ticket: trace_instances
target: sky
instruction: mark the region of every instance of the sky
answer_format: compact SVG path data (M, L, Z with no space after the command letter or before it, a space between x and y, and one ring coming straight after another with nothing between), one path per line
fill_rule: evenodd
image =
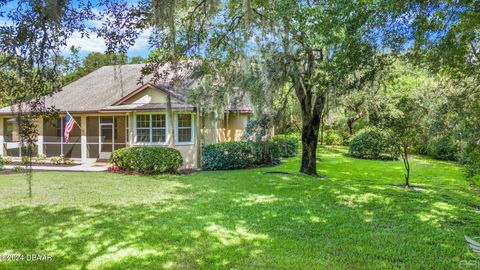
M103 38L98 38L95 34L91 34L90 37L81 37L79 33L75 33L67 40L67 45L65 49L65 54L68 55L69 53L69 49L71 46L80 47L80 56L85 57L88 53L93 52L105 52L106 48ZM138 38L133 46L129 49L127 53L128 57L132 57L137 56L147 57L150 50L150 46L148 42L150 31L144 31Z
M67 40L67 45L64 50L64 53L67 57L70 53L69 47L74 46L80 48L80 55L83 59L86 55L91 52L99 52L104 53L106 49L105 43L103 38L99 38L93 33L88 37L81 37L80 33L75 33ZM150 51L150 47L148 43L149 36L152 31L147 29L138 38L133 46L129 49L127 53L128 57L132 57L137 56L147 57ZM2 11L6 11L15 9L16 4L14 0L5 6L1 7ZM88 0L94 5L92 6L97 6L99 0ZM100 26L102 22L90 22L94 26ZM136 0L129 0L130 3L133 4L137 2ZM1 21L0 17L0 24L9 24L5 21ZM99 13L99 10L94 8L94 12Z
M92 34L88 37L83 37L83 39L79 33L74 33L71 38L67 41L67 45L65 49L65 54L69 54L69 47L74 46L80 48L80 56L85 57L88 53L93 52L105 52L106 48L104 39L96 36L95 34ZM129 57L140 56L146 58L150 51L150 47L148 42L151 30L146 30L138 37L134 45L128 50L127 55ZM89 2L93 4L93 6L97 6L99 0L89 0ZM101 22L91 22L93 26L101 27ZM135 0L127 0L131 4L135 4L139 1ZM96 7L92 10L99 15L100 11Z

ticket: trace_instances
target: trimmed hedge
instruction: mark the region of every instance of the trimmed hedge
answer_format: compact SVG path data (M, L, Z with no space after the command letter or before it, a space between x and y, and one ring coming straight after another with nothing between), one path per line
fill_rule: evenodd
M202 162L201 166L203 170L223 170L249 168L268 165L278 164L280 160L280 149L276 143L271 141L260 142L244 141L239 142L228 142L216 144L212 144L205 146L202 152Z
M161 147L133 147L129 148L124 148L116 150L112 153L110 160L111 163L117 166L123 171L128 171L151 175L165 173L175 173L181 165L183 161L182 157L179 151L173 148Z
M349 146L349 155L358 158L370 159L385 160L393 160L397 159L400 155L399 145L398 143L390 132L376 128L368 128L358 131L353 137L350 141Z
M299 141L297 137L293 135L278 135L274 136L273 141L278 145L280 152L280 156L285 158L292 157L296 156L298 154L299 150Z

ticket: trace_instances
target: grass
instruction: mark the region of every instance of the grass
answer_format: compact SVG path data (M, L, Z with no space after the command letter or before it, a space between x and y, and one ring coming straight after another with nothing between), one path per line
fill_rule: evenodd
M104 173L79 173L39 172L34 174L33 199L28 199L25 177L21 175L0 175L0 254L36 254L53 256L51 261L0 261L1 269L215 269L393 269L457 269L464 262L479 262L480 258L471 252L463 239L464 235L480 237L480 193L472 189L469 182L464 179L462 168L456 164L417 157L413 160L412 183L426 187L425 191L409 191L394 185L402 183L402 163L354 159L344 156L344 148L328 148L319 153L319 173L328 178L313 178L296 173L301 159L293 158L274 168L213 172L203 172L182 176L139 177ZM264 174L269 171L289 172L293 175Z

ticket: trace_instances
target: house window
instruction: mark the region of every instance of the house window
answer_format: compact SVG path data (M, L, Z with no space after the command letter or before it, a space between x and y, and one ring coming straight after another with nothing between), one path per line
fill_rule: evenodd
M137 143L145 143L162 144L166 142L166 116L163 114L156 114L154 115L136 115L136 121Z
M152 115L152 142L155 143L165 143L166 141L166 116L164 115Z
M179 114L177 115L176 116L176 130L177 128L176 135L177 143L193 143L193 121L192 114Z

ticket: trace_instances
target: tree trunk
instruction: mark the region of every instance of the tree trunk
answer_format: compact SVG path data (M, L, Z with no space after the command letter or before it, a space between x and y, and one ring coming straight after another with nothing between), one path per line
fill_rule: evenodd
M315 129L313 123L308 123L303 125L302 136L302 160L301 165L300 172L310 175L317 176L316 165L316 155L318 135L318 128L315 132Z
M304 110L302 106L303 119L302 134L302 160L301 165L300 172L304 173L308 175L317 176L316 163L316 155L318 139L319 130L320 128L321 116L325 103L326 97L326 93L321 93L316 99L312 110Z
M350 135L353 135L353 124L363 116L363 112L360 112L348 118L347 123L349 130Z
M408 158L408 146L407 144L403 144L402 147L402 158L404 163L405 171L404 175L405 177L405 183L406 187L410 187L409 181L410 175L410 166Z

